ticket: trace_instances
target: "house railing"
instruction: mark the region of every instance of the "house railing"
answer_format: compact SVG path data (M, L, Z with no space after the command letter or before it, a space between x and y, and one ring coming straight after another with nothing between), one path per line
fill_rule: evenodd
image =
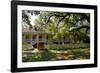
M23 42L25 42L29 43L33 45L37 43L37 40L26 39L28 40L23 40ZM46 39L41 39L43 40L39 40L38 43L46 43Z

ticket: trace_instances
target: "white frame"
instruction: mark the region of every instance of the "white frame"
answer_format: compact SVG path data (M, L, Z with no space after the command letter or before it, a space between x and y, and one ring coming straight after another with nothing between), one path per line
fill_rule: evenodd
M17 51L18 55L17 59L18 57L17 61L18 60L17 62L18 64L18 68L22 68L25 67L23 68L28 67L37 67L48 66L52 66L67 65L71 65L86 64L90 64L94 63L94 10L92 9L82 9L76 8L78 9L74 8L64 8L52 7L38 6L28 6L18 5L18 13L17 11L18 15L17 17L18 19L18 23L17 21L18 25L18 32L17 30L18 34L18 48L19 48L21 48L21 49L18 49L18 53ZM90 29L90 37L91 35L90 40L90 49L91 47L90 52L90 59L88 60L89 59L85 60L69 60L67 61L68 60L64 61L53 61L39 62L25 62L27 63L24 62L23 64L22 59L22 36L21 37L22 33L22 28L21 30L22 26L20 25L22 25L21 21L22 23L22 16L21 18L22 14L22 10L30 10L45 11L54 11L63 12L67 12L82 13L90 13L90 24L91 22Z

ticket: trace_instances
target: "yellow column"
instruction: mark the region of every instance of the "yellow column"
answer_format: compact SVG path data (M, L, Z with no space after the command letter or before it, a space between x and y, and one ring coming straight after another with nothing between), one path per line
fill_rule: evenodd
M32 45L32 34L29 35L30 42Z
M22 41L25 41L26 40L25 36L27 35L23 34L22 37Z
M39 40L39 36L38 31L36 36L37 46L37 50L38 48Z

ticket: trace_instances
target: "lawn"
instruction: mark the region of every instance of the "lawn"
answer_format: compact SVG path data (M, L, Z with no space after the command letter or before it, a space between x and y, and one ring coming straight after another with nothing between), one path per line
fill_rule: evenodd
M65 60L80 60L89 59L90 57L90 49L88 48L60 48L58 49L54 48L50 48L48 49L46 48L42 50L38 50L40 51L35 53L34 52L32 53L23 53L23 56L22 61L25 62L30 62L45 61L50 61Z

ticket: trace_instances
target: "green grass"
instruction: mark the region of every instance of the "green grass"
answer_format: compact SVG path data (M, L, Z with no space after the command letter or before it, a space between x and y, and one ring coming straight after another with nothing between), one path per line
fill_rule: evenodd
M33 53L32 56L23 57L23 62L27 62L40 61L49 61L51 58L51 54L48 50L44 50L40 53Z
M50 61L65 60L79 60L90 59L90 48L80 48L82 47L78 48L68 48L62 47L58 48L48 47L50 48L45 48L42 50L40 50L40 53L34 53L26 54L22 54L22 61L25 62L37 62L40 61L38 62L43 61ZM32 51L32 45L26 43L22 43L22 51ZM25 55L27 56L24 56Z
M50 61L63 60L76 60L89 59L90 57L90 49L88 48L64 48L60 49L62 48L58 49L54 48L50 49L51 48L42 50L41 51L40 53L34 53L30 55L32 56L23 57L22 61L23 59L23 62L31 62L44 61Z

